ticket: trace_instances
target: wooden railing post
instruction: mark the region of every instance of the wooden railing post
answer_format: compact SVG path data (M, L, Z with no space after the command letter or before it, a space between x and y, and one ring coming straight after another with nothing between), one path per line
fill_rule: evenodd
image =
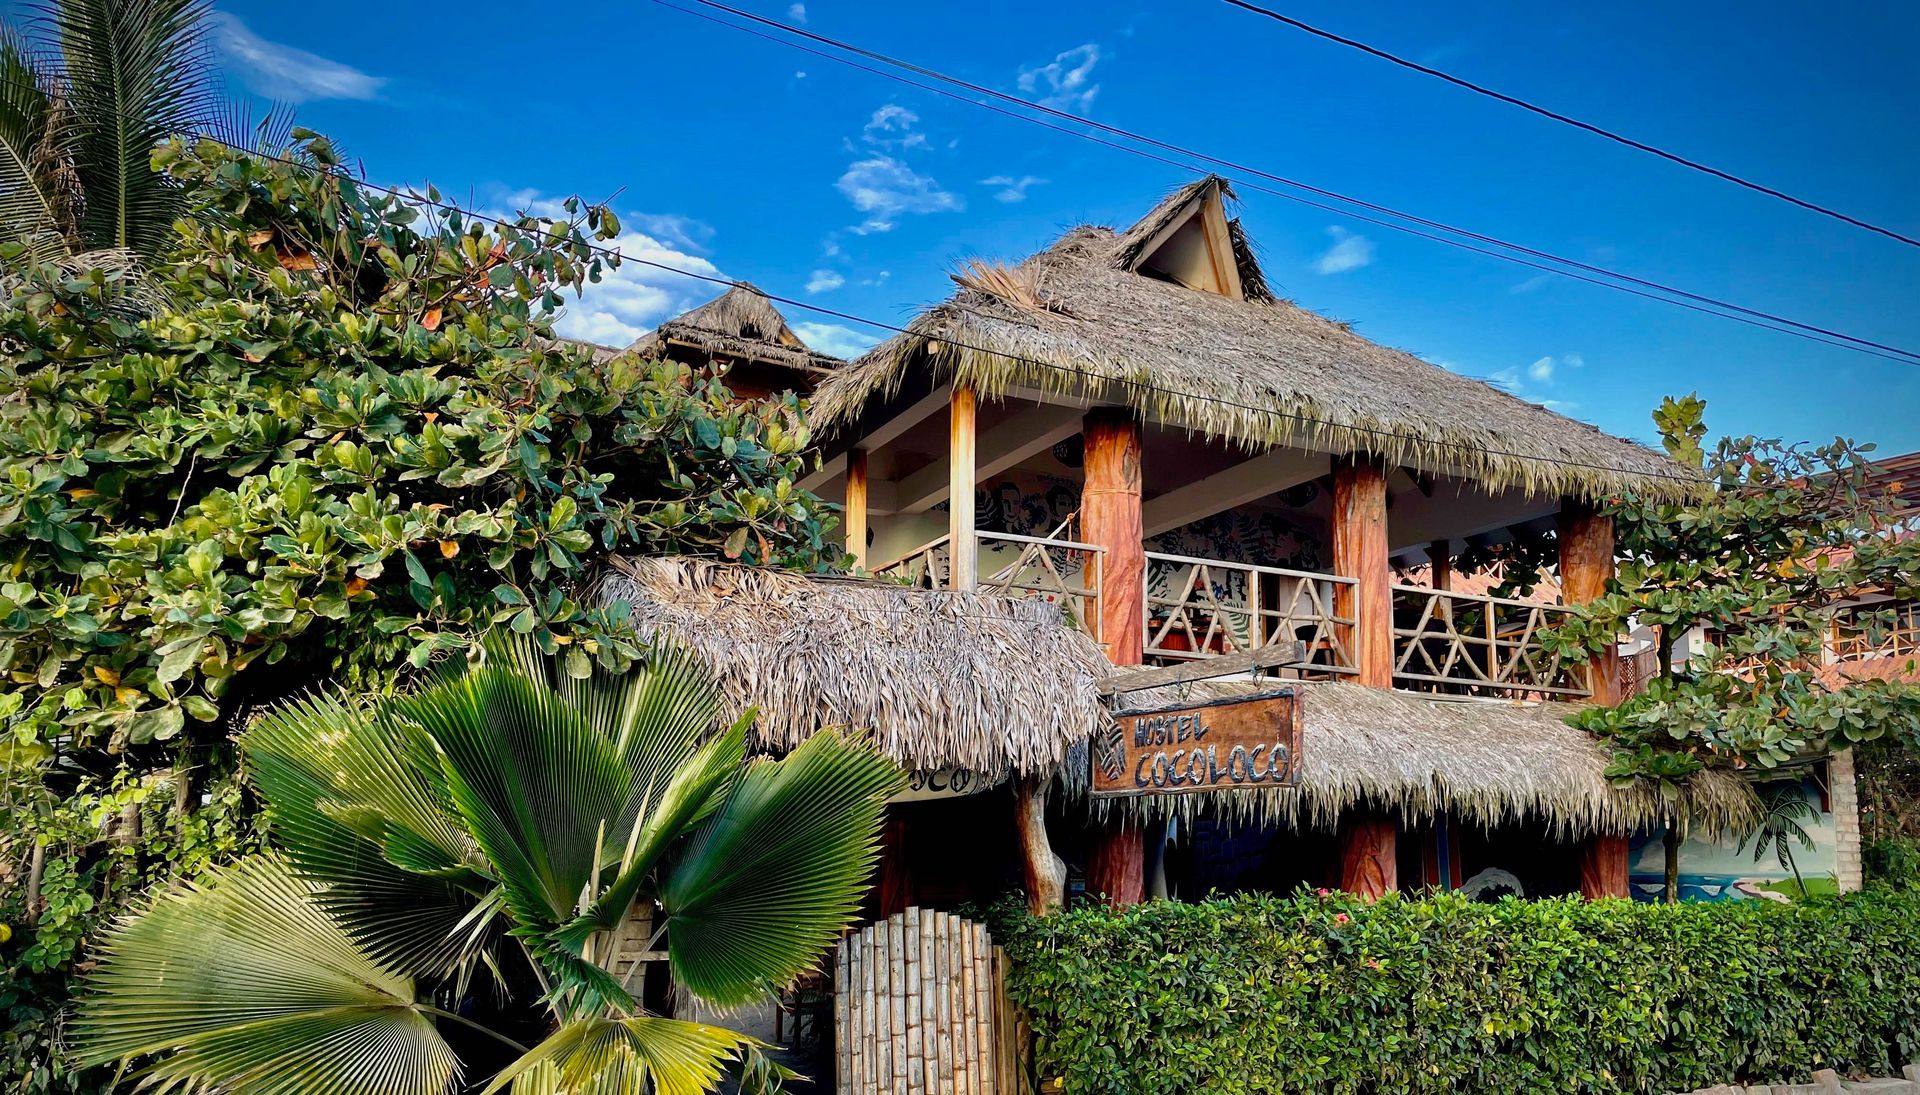
M955 384L950 397L950 464L949 519L950 588L957 590L973 590L977 583L978 545L976 541L976 420L977 402L974 390L966 385Z
M1603 595L1615 571L1615 540L1612 519L1585 503L1567 499L1557 517L1560 580L1563 600L1568 604L1584 604ZM1592 703L1608 706L1617 705L1621 699L1622 668L1616 652L1610 650L1595 657L1587 666Z
M1139 665L1144 653L1145 562L1141 501L1141 426L1133 411L1123 408L1097 408L1083 418L1085 478L1082 495L1082 528L1085 541L1102 549L1099 639L1114 665ZM1143 901L1145 852L1142 831L1138 824L1113 822L1100 833L1088 866L1088 891L1104 895L1117 908Z

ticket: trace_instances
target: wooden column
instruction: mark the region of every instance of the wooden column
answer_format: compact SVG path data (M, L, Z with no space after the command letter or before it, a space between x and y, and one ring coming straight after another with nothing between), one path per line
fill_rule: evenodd
M1397 858L1396 827L1393 817L1381 813L1354 810L1343 819L1340 835L1341 865L1340 889L1374 901L1397 890Z
M1615 543L1612 519L1584 503L1567 500L1556 518L1562 600L1569 604L1584 604L1601 596L1615 572ZM1618 704L1622 698L1622 668L1616 652L1610 651L1595 657L1589 665L1589 678L1593 703L1609 706Z
M1336 574L1357 579L1357 587L1342 586L1337 601L1337 613L1356 622L1345 630L1347 648L1356 660L1358 684L1382 688L1392 688L1393 655L1391 581L1388 551L1385 471L1382 462L1363 456L1336 460L1333 487L1332 549Z
M844 508L845 548L852 557L852 566L857 571L866 569L868 562L868 454L864 448L855 448L848 453L848 462Z
M955 384L950 397L950 469L949 514L950 589L971 590L977 585L977 541L975 537L976 439L976 394L969 386Z
M1145 554L1142 530L1141 491L1141 427L1130 409L1102 408L1089 412L1083 421L1084 479L1081 507L1083 541L1102 547L1099 638L1114 665L1138 665L1143 659Z
M1083 541L1102 547L1099 639L1115 665L1137 665L1143 661L1145 563L1141 503L1141 427L1132 411L1124 408L1099 408L1088 413L1083 420L1084 480L1081 508ZM1145 900L1145 846L1140 826L1115 822L1098 833L1088 866L1087 885L1091 893L1103 894L1113 907L1125 907Z
M1433 589L1439 591L1451 590L1453 574L1452 569L1451 541L1447 539L1433 541L1428 550L1430 561L1430 584Z
M877 919L883 919L905 910L913 903L911 875L906 857L907 835L905 821L890 807L883 825L878 870L874 885L873 900Z
M1613 897L1624 898L1629 896L1629 842L1626 836L1612 834L1602 834L1589 837L1581 844L1580 859L1580 893L1585 898L1592 899Z
M1016 826L1021 844L1025 870L1025 880L1030 912L1037 917L1063 908L1065 895L1065 866L1051 849L1045 825L1047 779L1029 776L1019 778L1016 785Z

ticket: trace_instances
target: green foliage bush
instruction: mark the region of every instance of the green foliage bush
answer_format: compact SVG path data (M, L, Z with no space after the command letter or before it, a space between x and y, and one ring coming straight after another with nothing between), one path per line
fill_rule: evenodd
M1825 1067L1897 1074L1897 1064L1920 1060L1920 894L1870 893L1783 906L1759 902L1666 905L1568 899L1477 904L1452 895L1364 904L1345 895L1247 896L1194 904L1152 902L1120 913L1092 907L1042 919L1012 916L996 928L1013 961L1009 992L1031 1014L1042 1076L1064 1076L1068 1093L1441 1092L1674 1092L1727 1082L1785 1080Z

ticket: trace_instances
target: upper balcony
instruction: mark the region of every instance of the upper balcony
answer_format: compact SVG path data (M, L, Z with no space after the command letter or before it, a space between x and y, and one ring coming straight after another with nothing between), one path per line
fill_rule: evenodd
M1248 652L1282 642L1300 643L1300 661L1277 671L1281 678L1342 681L1359 675L1357 625L1351 606L1357 599L1358 577L1174 554L1142 548L1146 580L1142 583L1143 661L1156 665ZM1592 697L1587 665L1567 665L1542 649L1537 636L1569 610L1563 605L1400 583L1390 585L1392 612L1392 684L1396 688L1433 693L1583 700ZM1039 598L1061 605L1068 620L1101 642L1104 547L1080 540L976 530L973 537L977 589L1004 595ZM948 588L953 581L952 536L943 534L873 568L875 574L921 588Z

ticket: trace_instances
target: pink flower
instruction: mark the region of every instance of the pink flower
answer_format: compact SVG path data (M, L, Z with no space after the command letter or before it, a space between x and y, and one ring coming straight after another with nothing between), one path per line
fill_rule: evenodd
M1337 913L1334 918L1334 921L1338 924L1345 924L1349 922L1350 918L1346 913Z
M1318 897L1324 898L1330 896L1332 892L1330 889L1322 887L1316 891Z

